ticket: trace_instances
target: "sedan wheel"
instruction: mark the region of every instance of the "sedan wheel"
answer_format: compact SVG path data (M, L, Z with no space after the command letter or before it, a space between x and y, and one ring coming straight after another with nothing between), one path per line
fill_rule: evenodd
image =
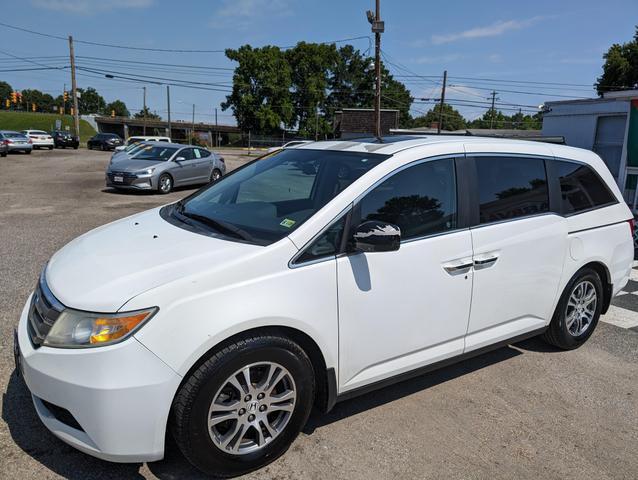
M577 337L585 333L592 323L596 312L597 300L597 293L593 284L589 281L585 280L577 284L572 291L567 304L565 315L567 329L571 336Z
M167 194L171 192L173 187L173 180L171 176L167 174L162 174L159 179L158 190L159 192L163 194Z
M218 180L222 177L221 171L217 169L214 169L211 174L210 179L210 183L214 182Z

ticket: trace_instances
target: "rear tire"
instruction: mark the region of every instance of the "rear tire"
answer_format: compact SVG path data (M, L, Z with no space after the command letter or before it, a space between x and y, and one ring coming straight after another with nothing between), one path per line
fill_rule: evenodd
M586 267L577 272L567 285L560 299L550 324L548 328L542 337L548 343L561 349L568 350L577 348L586 342L595 330L600 316L603 303L603 285L599 274L593 269Z
M25 153L29 155L32 153L32 150L27 150Z
M308 419L314 399L314 376L312 364L303 349L290 339L274 335L265 335L241 339L220 349L186 378L172 403L171 430L178 446L188 460L197 468L210 475L229 477L244 474L269 464L286 451ZM250 384L245 381L244 372L248 367ZM222 415L225 419L212 424L211 420Z
M53 150L53 146L49 146L48 148L49 150Z

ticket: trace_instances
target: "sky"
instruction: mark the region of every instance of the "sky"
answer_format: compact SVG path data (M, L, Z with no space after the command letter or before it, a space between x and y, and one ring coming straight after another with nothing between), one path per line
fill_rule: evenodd
M126 0L22 0L19 15L4 15L0 21L18 27L60 37L74 35L78 67L78 87L95 87L107 100L122 99L133 113L143 107L143 85L147 86L148 108L166 117L166 86L104 77L105 71L121 77L134 74L202 82L204 90L171 86L171 110L173 119L190 119L195 104L196 121L214 122L215 106L218 110L218 123L234 124L230 110L222 112L220 105L232 83L232 64L222 53L164 52L118 48L80 43L91 42L149 49L205 50L220 51L245 44L290 46L299 41L328 42L346 39L363 52L373 54L365 11L374 8L374 0L210 0L206 1ZM498 0L439 2L423 0L381 0L381 15L387 28L382 36L383 57L392 74L407 85L415 98L438 99L444 70L449 74L448 100L470 120L487 111L491 90L497 90L498 106L509 115L519 108L530 113L546 101L596 96L592 85L601 73L602 56L611 44L630 41L638 21L638 0L576 1L568 0L502 1ZM8 82L16 89L36 88L58 96L70 82L67 41L16 30L0 25L0 79ZM419 115L431 108L431 101L413 104L412 115ZM144 65L138 62L190 65L204 68ZM0 0L1 11L12 11L15 1ZM44 66L59 67L51 70L7 71Z

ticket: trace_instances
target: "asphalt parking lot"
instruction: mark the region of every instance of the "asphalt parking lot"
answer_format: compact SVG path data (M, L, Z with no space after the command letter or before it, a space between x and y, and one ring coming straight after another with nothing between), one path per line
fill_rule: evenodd
M591 340L581 349L570 352L557 351L536 340L530 340L340 404L328 415L313 414L307 427L285 456L249 478L294 479L298 478L397 479L569 478L637 479L638 475L638 274L599 325ZM169 438L165 460L149 464L110 464L85 455L57 440L38 420L23 381L14 373L12 353L12 329L45 261L59 248L78 235L104 223L181 198L194 190L185 188L166 195L120 193L104 188L104 171L110 153L81 150L53 150L0 158L0 371L1 404L0 441L0 478L136 479L141 478L178 479L203 477L190 467ZM223 152L230 169L235 168L249 157Z

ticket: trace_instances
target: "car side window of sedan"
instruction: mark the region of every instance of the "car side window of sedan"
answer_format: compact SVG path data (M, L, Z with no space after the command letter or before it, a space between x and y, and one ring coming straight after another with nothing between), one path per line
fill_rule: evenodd
M205 158L210 156L211 154L212 153L207 150L203 149L200 148L195 150L199 153L198 159L199 158Z
M177 154L178 159L180 156L181 158L182 156L184 160L190 160L194 158L193 149L191 148L186 148L182 150Z

